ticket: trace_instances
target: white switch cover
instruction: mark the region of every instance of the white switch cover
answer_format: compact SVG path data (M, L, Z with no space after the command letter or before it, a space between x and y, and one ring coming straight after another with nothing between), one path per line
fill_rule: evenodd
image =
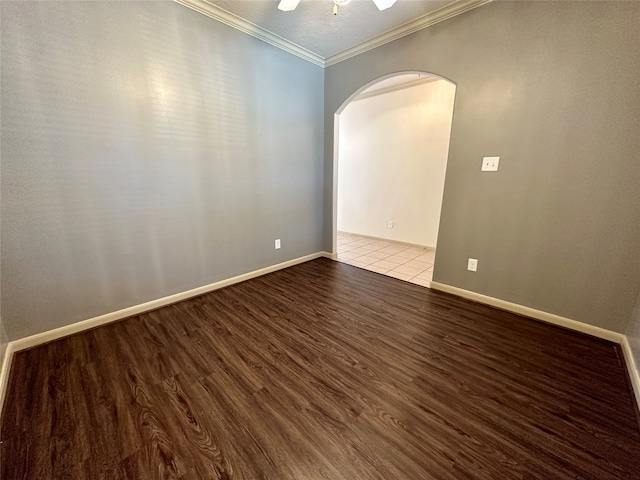
M468 261L468 265L467 269L470 271L477 271L478 261L478 259L469 258Z
M280 239L276 239L275 242L275 249L280 249L281 247L281 241Z
M500 157L483 157L483 159L481 171L498 171L498 169Z
M392 229L394 226L394 221L390 220L388 222L388 228Z

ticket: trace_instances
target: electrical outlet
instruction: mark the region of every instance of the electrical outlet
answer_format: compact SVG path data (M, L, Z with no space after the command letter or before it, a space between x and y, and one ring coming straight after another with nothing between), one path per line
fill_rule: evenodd
M498 169L500 157L483 157L483 159L481 171L498 171Z
M468 260L468 264L467 269L470 271L476 272L477 270L478 263L478 259L469 258Z
M394 227L394 221L392 220L388 220L388 224L387 225L389 229L395 228Z
M280 249L281 247L281 241L280 239L276 239L275 242L275 249Z

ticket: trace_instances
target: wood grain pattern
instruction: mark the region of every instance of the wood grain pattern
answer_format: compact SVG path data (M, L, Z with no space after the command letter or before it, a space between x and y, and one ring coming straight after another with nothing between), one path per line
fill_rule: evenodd
M279 480L404 479L640 479L640 433L633 399L619 346L347 265L319 259L16 354L1 426L1 479L275 479Z

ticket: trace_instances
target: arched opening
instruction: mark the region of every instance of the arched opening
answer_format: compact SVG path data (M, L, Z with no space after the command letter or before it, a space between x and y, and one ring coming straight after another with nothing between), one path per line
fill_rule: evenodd
M333 252L337 260L425 286L430 284L435 255L456 88L454 83L439 76L425 72L401 72L379 78L359 89L344 102L334 116Z

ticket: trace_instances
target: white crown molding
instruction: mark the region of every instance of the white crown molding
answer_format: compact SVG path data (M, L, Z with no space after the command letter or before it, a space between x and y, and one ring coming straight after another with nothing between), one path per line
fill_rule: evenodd
M324 66L326 67L331 66L365 52L403 37L471 10L491 2L494 0L459 0L454 2L393 29L389 31L325 59Z
M174 0L175 2L252 36L321 67L331 66L377 47L438 23L488 3L494 0L459 0L436 10L337 54L324 58L276 34L210 3L205 0Z
M319 66L324 67L324 59L320 56L263 28L225 10L209 3L205 0L174 0L175 2L194 10L240 31L263 41Z

